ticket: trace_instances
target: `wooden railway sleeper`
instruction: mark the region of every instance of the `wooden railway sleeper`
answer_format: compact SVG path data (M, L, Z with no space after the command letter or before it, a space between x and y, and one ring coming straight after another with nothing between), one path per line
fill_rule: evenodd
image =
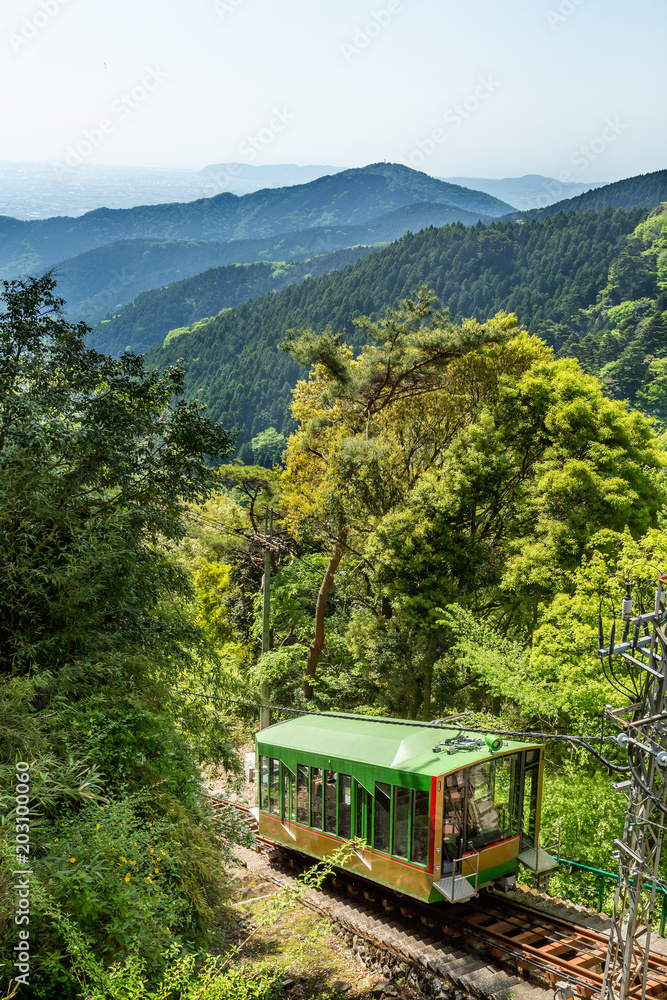
M606 952L607 938L588 928L576 928L576 937L572 936L574 928L568 922L528 907L504 899L502 908L487 901L486 910L460 906L448 908L447 917L459 924L457 929L445 924L442 929L448 935L461 933L474 948L492 952L504 963L509 957L520 975L535 975L554 986L558 979L566 977L579 997L586 1000L598 992L603 977L594 966L601 968L601 960ZM651 953L651 978L647 986L647 995L654 1000L661 1000L667 993L667 959ZM426 914L426 906L402 903L399 908L404 918L413 919L416 914L427 917L422 921L428 926L437 926L442 919L443 911L432 921ZM380 903L388 913L397 908L397 904L364 888L360 890L367 901ZM425 948L434 943L431 938L425 941L415 934L407 934ZM565 960L554 951L575 952L573 959ZM288 856L289 850L279 853L272 846L272 857ZM426 964L440 965L435 958L425 957ZM461 963L461 975L466 976L466 960ZM472 971L482 975L484 969L474 965ZM450 972L459 980L458 969L450 968ZM537 926L529 924L531 919L539 921ZM345 879L335 877L337 882L345 884ZM540 941L544 942L541 948L535 945ZM385 949L385 942L377 942Z
M579 966L573 967L571 962L563 960L558 956L550 954L545 955L544 951L526 946L523 955L514 948L510 939L504 942L502 936L498 936L499 940L489 947L490 954L502 961L508 957L517 958L525 964L529 964L533 971L542 974L541 978L545 979L552 986L558 979L567 978L576 993L585 1000L599 991L603 978L602 974ZM667 980L654 980L663 992L667 991Z

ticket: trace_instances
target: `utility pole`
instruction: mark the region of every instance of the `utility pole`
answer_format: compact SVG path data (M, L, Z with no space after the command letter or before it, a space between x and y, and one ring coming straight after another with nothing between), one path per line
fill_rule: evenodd
M270 593L271 559L273 517L273 510L266 507L265 512L264 551L263 604L262 635L262 656L270 650ZM268 707L269 699L269 689L267 681L262 681L260 691L262 705L260 711L260 731L271 725L270 712Z
M628 751L628 779L615 785L615 790L629 794L622 842L615 839L613 856L619 860L619 876L600 1000L628 1000L630 993L645 999L650 940L664 827L667 822L667 637L664 625L667 619L666 594L667 576L659 576L653 610L647 613L640 600L638 614L633 616L631 584L627 583L622 607L623 631L620 643L615 644L615 622L612 626L609 644L604 643L601 618L599 622L599 653L604 670L606 660L614 680L621 681L614 673L612 657L619 656L628 664L623 680L628 682L632 690L633 703L619 709L606 708L605 714L620 730L614 741Z

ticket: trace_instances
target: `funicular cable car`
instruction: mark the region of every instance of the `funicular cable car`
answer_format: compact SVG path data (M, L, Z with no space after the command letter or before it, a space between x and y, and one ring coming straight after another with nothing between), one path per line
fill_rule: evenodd
M366 842L343 866L366 878L430 902L469 900L484 885L508 886L514 882L520 861L537 873L553 868L557 862L539 846L539 832L544 748L538 743L489 740L474 731L358 716L323 713L302 716L270 726L256 734L258 789L257 813L260 833L286 846L317 858L329 856L343 841L358 837Z

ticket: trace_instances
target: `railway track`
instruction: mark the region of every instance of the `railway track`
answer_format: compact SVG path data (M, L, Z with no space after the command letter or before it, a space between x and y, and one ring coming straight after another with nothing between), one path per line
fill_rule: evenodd
M256 841L260 848L271 850L276 846L274 842L260 835L258 831L258 824L251 812L251 808L240 803L232 803L217 796L207 794L206 798L214 812L226 806L231 806L244 817L255 836Z
M342 871L331 879L334 892L328 889L314 895L324 897L322 910L331 909L332 896L339 902L334 906L335 918L349 933L365 935L375 948L386 949L413 965L421 963L429 973L476 996L524 998L524 979L544 989L553 990L558 982L567 982L577 997L588 1000L600 994L608 936L603 932L558 917L495 892L485 891L465 904L434 906L399 894L393 890ZM645 996L651 1000L667 1000L667 958L652 950L649 960L649 976ZM308 868L313 860L257 835L259 848L271 851L273 861L280 859L292 869ZM499 982L498 966L518 978ZM629 994L635 1000L642 998L639 986ZM235 807L254 821L247 807Z
M469 945L478 946L505 963L513 959L518 970L524 969L546 985L554 987L557 981L567 981L579 996L588 998L599 995L602 985L609 936L590 928L564 920L492 893L484 893L465 907L459 905L446 922L445 927L453 925ZM667 959L656 952L650 952L649 975L645 995L655 1000L667 996ZM641 997L641 989L637 988L630 996Z

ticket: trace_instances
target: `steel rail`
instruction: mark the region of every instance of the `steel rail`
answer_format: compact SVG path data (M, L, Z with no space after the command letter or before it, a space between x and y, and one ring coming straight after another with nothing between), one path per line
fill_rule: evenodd
M603 969L609 940L607 936L595 930L578 925L512 900L494 900L490 905L486 902L477 901L469 912L459 912L459 919L466 929L466 937L471 937L482 943L493 942L505 953L521 961L529 961L536 968L555 973L559 979L567 979L580 995L591 996L600 992L603 980ZM667 959L652 951L649 956L650 988L646 991L650 994L667 992ZM641 983L636 990L631 989L630 996L641 996ZM600 966L600 972L586 966Z
M205 797L210 804L213 811L219 810L224 806L230 806L243 814L246 818L252 815L249 807L240 803L233 803L226 799L208 793ZM273 841L259 834L258 830L252 830L257 843L261 849L270 850L279 846Z
M553 987L557 981L566 980L577 995L587 1000L600 993L609 938L603 933L493 892L483 891L483 896L464 904L441 906L425 903L351 872L338 870L333 885L353 894L362 892L367 901L379 903L386 909L399 908L414 934L414 917L425 925L425 938L432 938L439 926L443 940L462 939L473 953L486 952L506 966L512 966L521 975L530 970L538 980ZM667 958L650 951L646 997L656 998L667 993ZM263 847L276 850L293 864L295 859L306 868L313 859L304 857L298 850L256 834ZM247 817L250 813L250 807L207 795L213 806L230 805ZM640 983L629 995L639 1000L642 988ZM598 972L587 965L601 967ZM393 892L397 898L386 898Z

